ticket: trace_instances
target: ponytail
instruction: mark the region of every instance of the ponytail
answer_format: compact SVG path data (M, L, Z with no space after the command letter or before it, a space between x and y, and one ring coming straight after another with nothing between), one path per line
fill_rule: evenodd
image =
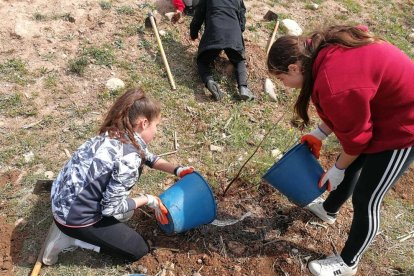
M144 157L141 148L134 138L134 129L136 120L141 116L147 118L150 122L157 118L160 114L160 107L159 103L146 96L142 90L138 88L134 88L127 91L117 99L108 112L102 125L99 131L99 135L108 132L109 137L117 139L124 143L132 143L136 149L140 152L141 157Z
M358 26L354 27L348 26L333 26L323 31L317 31L311 34L309 38L302 36L283 36L276 40L270 49L267 63L269 71L279 74L288 72L288 66L300 61L302 65L302 71L304 79L302 88L295 105L294 109L299 118L303 119L303 125L309 124L309 119L308 110L313 89L314 83L312 71L313 64L320 50L328 46L333 44L348 48L354 48L364 46L382 40L382 39L374 36L369 32L365 26Z

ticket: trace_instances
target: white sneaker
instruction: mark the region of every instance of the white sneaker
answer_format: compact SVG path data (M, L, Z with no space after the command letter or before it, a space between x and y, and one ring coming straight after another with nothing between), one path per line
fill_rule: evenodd
M70 237L65 234L56 226L55 222L53 222L52 228L46 239L46 247L43 256L42 260L45 265L52 265L56 263L58 259L58 254L63 251L70 251L76 249L74 247L76 239Z
M309 270L313 275L322 276L348 276L355 275L357 271L357 265L350 267L346 264L345 264L340 256L332 256L334 257L329 257L325 259L311 261L308 266Z
M309 210L310 211L315 215L325 222L329 223L327 224L332 224L336 221L336 217L328 214L324 208L323 205L324 200L321 198L317 198L306 206L305 209Z
M134 214L134 210L132 210L128 211L128 212L115 215L114 216L117 220L121 222L125 222L131 219Z

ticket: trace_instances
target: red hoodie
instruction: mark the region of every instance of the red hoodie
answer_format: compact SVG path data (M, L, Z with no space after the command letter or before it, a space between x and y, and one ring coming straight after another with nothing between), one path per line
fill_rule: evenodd
M312 94L312 100L322 120L330 127L337 137L346 153L352 155L358 155L362 153L373 153L395 149L399 149L414 145L414 62L398 48L386 42L379 42L356 48L347 48L336 45L328 46L320 51L313 66L314 86Z
M183 0L172 0L173 4L177 10L180 10L178 11L183 12L183 11L185 7L185 3L184 5Z

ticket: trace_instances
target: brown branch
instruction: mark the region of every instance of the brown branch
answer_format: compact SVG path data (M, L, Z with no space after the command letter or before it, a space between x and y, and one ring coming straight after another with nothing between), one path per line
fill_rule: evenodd
M268 136L272 131L278 124L282 119L286 113L286 110L279 118L272 128L267 132L252 154L251 155L244 163L241 167L236 175L231 181L225 189L223 193L223 197L225 196L230 187L236 179L240 176L241 172L246 165L251 159L255 154L261 146Z

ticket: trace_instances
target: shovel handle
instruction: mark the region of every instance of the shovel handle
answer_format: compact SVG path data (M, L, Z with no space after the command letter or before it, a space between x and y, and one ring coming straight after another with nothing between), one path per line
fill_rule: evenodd
M269 41L266 52L266 55L268 55L271 47L274 41L279 25L279 20L277 20L275 26L270 40Z
M167 72L168 77L172 90L176 90L176 87L175 82L170 69L165 53L159 34L154 18L152 13L149 13L148 16L149 18L156 37L159 49L160 50L164 65Z
M44 253L47 243L49 235L52 230L53 224L55 222L52 222L51 226L50 226L47 234L40 251L35 264L31 273L30 276L38 276L42 266L42 261Z

